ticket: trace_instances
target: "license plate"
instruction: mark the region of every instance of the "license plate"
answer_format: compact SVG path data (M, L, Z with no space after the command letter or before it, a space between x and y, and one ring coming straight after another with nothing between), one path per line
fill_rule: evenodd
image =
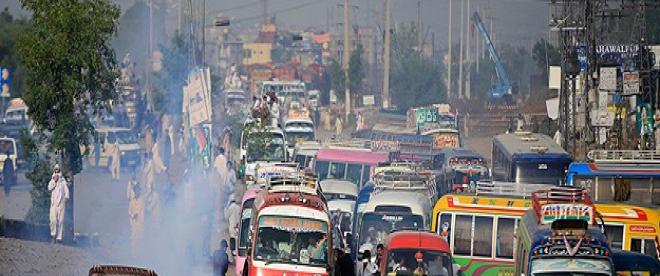
M547 170L547 164L538 164L538 169L541 170Z

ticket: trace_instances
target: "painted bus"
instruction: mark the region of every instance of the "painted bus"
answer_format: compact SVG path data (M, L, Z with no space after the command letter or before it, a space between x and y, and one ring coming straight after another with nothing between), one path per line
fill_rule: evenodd
M306 101L306 92L305 83L298 81L264 81L261 86L261 95L264 95L268 93L274 93L277 97L279 101L283 103L297 101Z
M591 197L596 202L618 201L639 204L650 204L656 207L660 206L660 155L653 151L619 150L613 151L598 150L587 153L588 162L579 162L573 163L569 166L567 176L567 185L584 188L588 190Z
M386 152L372 152L371 150L362 148L336 147L331 147L327 148L322 148L317 151L314 168L319 180L329 179L327 178L346 180L356 183L360 188L369 180L374 168L381 162L389 161L393 154Z
M296 144L293 155L293 160L291 161L298 163L300 167L305 168L309 167L316 155L317 151L321 148L321 144L313 141L308 141L310 142L305 142Z
M453 191L461 191L469 189L470 184L489 179L490 175L486 162L482 156L474 150L466 148L453 148L440 151L439 157L442 161L438 180L439 182L438 188L440 193L443 194Z
M261 187L254 185L247 188L243 195L241 206L241 219L239 223L239 227L238 244L233 245L237 247L235 259L235 275L243 275L243 270L245 266L245 262L247 257L248 241L249 231L253 215L253 205L256 198L261 189Z
M572 161L572 157L548 136L542 134L526 132L514 132L495 136L493 140L491 161L492 165L491 171L493 180L498 181L524 183L535 183L560 185L565 179L565 172Z
M596 221L597 211L584 189L561 187L554 187L547 190L532 192L532 203L533 207L526 211L521 220L516 238L515 269L515 275L607 275L612 276L617 275L611 258L612 252L605 236Z
M453 264L451 254L446 240L436 234L430 232L422 231L401 230L390 234L385 243L379 269L382 275L433 275L450 276L457 275L458 267Z
M287 161L287 151L285 135L281 129L268 126L266 126L264 131L267 138L263 138L269 140L265 149L251 149L249 145L249 139L261 139L262 137L253 136L256 130L248 126L255 121L247 120L245 129L241 134L240 151L240 155L242 162L245 162L245 180L246 184L250 184L254 183L256 176L256 171L255 171L257 164L268 163L279 163Z
M326 207L326 203L318 193L315 181L310 181L303 177L294 177L289 176L270 178L265 189L258 194L253 205L253 218L248 242L247 255L242 274L246 276L298 275L302 276L329 275L333 274L333 250L334 246L333 231L330 215Z

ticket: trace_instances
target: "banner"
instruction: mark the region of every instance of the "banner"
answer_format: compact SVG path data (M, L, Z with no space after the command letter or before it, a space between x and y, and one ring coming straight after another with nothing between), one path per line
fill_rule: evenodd
M623 75L623 95L633 95L638 94L640 93L639 88L639 73L637 72L624 72Z
M599 89L602 90L609 91L613 91L617 89L617 68L615 67L601 67L600 70Z
M205 82L205 73L201 70L197 70L189 77L188 85L183 88L187 91L183 92L187 97L189 117L189 120L192 127L204 122L211 122L210 105L210 96L207 84Z

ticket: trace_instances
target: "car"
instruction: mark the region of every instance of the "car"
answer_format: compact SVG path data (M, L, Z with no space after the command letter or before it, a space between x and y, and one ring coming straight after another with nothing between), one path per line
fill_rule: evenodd
M89 154L90 158L90 163L100 167L109 167L111 163L111 155L110 146L117 142L119 146L121 156L120 165L123 168L135 168L139 166L144 152L143 146L138 143L138 136L135 132L128 128L110 127L102 126L96 129L95 145L100 145L101 149L99 152L98 164L95 157L96 151L92 150Z

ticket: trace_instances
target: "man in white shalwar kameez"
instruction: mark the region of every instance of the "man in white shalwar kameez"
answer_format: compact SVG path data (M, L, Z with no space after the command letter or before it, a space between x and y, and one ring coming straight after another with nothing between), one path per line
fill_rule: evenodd
M229 197L230 202L226 210L227 221L228 223L228 230L229 238L232 239L236 242L238 242L238 226L240 219L240 207L236 201L235 197L232 193ZM229 259L232 263L236 252L231 252Z
M48 185L48 189L51 193L51 201L49 219L50 217L50 228L52 240L53 242L62 240L66 205L66 201L70 198L68 183L62 175L60 171L59 165L55 165L54 172Z

